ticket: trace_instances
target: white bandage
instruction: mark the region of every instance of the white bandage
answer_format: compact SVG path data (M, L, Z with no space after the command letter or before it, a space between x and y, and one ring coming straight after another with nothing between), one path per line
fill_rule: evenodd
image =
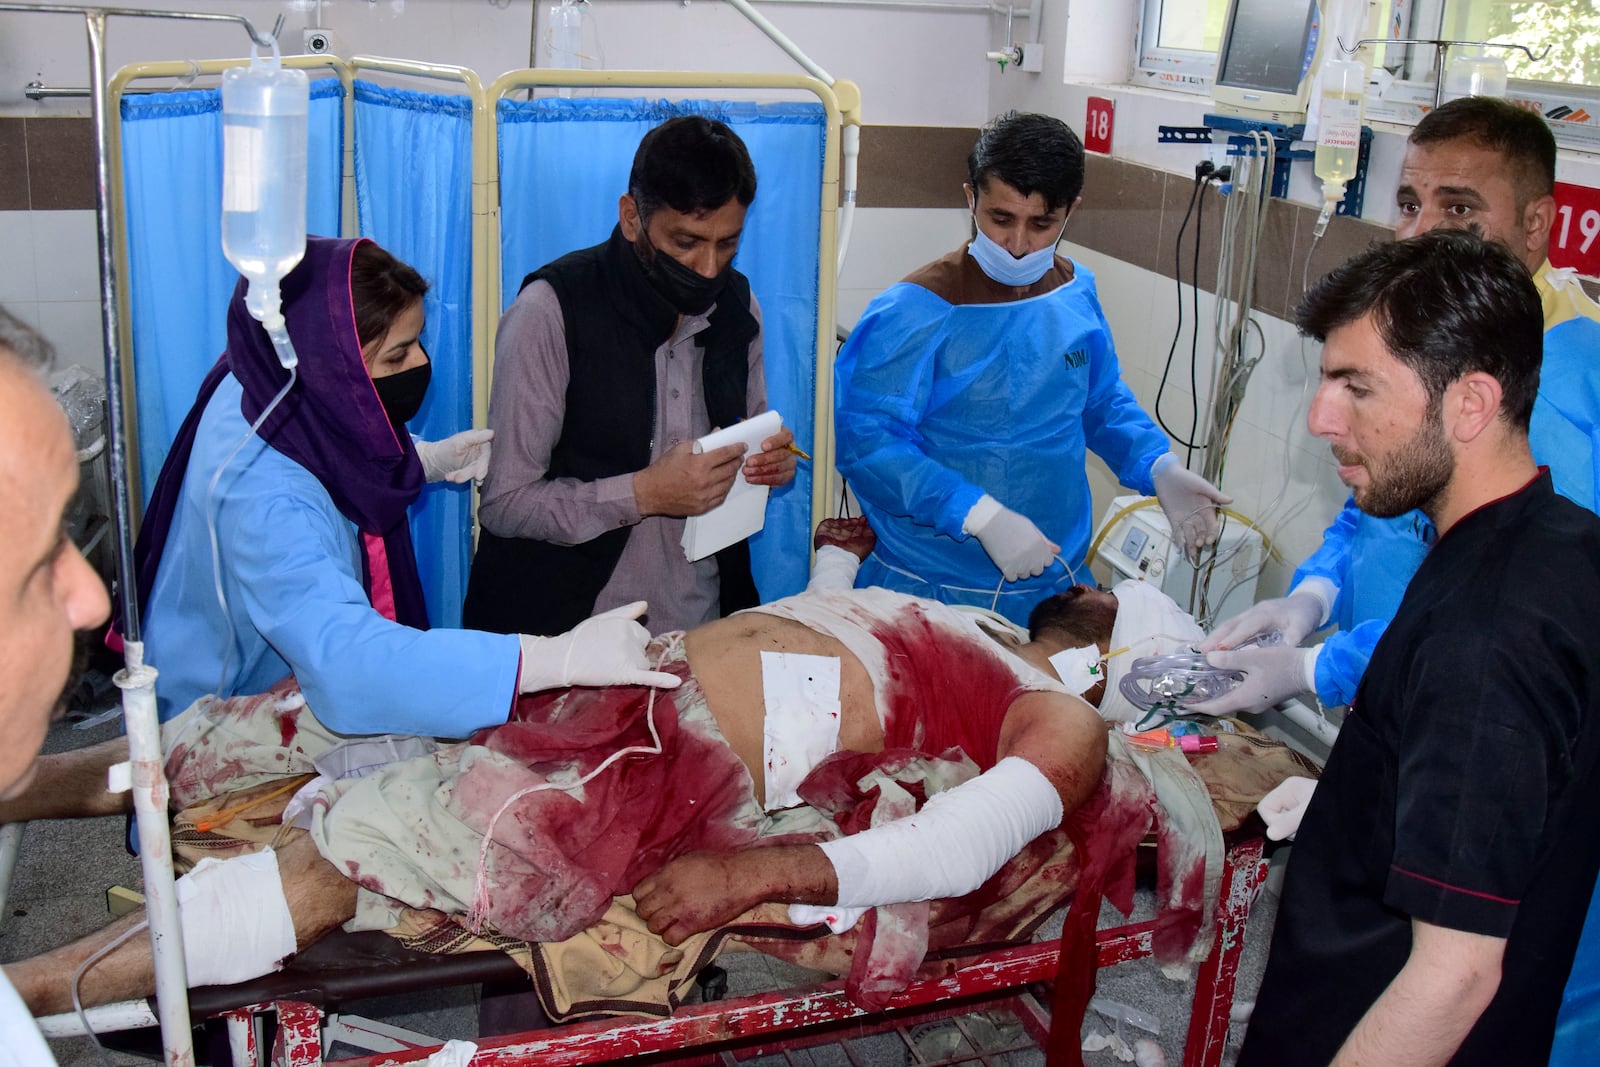
M930 798L917 814L820 845L835 870L841 907L863 907L958 897L975 890L1034 838L1059 824L1064 812L1058 792L1037 768L1020 757L1007 757L978 777Z
M853 553L837 545L825 545L817 549L811 577L806 588L807 592L848 590L853 588L861 560Z
M296 951L295 935L274 852L268 849L258 853L221 860L206 858L176 883L188 981L191 987L234 984L281 969L283 959Z
M1099 683L1105 681L1104 655L1096 644L1064 650L1048 657L1049 662L1062 682L1072 694L1082 695Z
M837 751L841 715L840 692L841 661L838 657L761 651L764 709L764 809L774 811L801 804L797 788L819 762Z

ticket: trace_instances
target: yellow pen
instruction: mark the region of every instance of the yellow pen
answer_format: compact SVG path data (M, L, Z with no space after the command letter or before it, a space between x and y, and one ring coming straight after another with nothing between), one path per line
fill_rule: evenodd
M813 457L804 451L791 442L784 446L791 452L802 459L809 460Z

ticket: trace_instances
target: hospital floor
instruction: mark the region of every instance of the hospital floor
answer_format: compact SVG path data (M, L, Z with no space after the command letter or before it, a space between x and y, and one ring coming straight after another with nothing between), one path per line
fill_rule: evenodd
M30 825L24 834L18 863L0 920L0 961L11 961L48 949L107 923L106 892L111 885L139 886L139 865L123 845L124 819L116 817ZM1158 1041L1171 1067L1179 1067L1188 1021L1194 979L1170 979L1149 959L1100 970L1096 996L1135 1007L1160 1022L1157 1036L1091 1012L1084 1024L1084 1034L1120 1032L1129 1045L1143 1036ZM440 1039L471 1038L476 1035L477 999L475 989L464 987L348 1005L346 1011ZM737 996L820 981L825 977L759 954L726 954L720 962L728 972L728 995ZM1238 980L1236 1006L1253 1002L1263 969L1278 898L1270 888L1258 899L1251 916ZM110 1050L103 1060L87 1038L51 1042L61 1067L121 1067L152 1062L160 1057ZM916 1063L903 1038L892 1034L858 1040L852 1050L861 1062L885 1066ZM53 726L45 750L59 751L99 742L117 734L115 721L80 730L70 718ZM959 1038L951 1028L934 1025L911 1030L925 1058L949 1056L949 1043ZM844 1061L837 1053L798 1053L793 1061L821 1066ZM1088 1067L1109 1067L1120 1062L1109 1048L1084 1054ZM1151 891L1140 890L1135 917L1147 917L1153 907ZM1232 1028L1223 1067L1233 1064L1242 1027ZM1008 1057L1017 1066L1043 1063L1042 1054L1022 1053ZM1006 1028L1004 1018L980 1017L969 1028ZM1122 917L1107 904L1100 925L1120 924ZM1041 932L1042 937L1055 936L1059 920Z

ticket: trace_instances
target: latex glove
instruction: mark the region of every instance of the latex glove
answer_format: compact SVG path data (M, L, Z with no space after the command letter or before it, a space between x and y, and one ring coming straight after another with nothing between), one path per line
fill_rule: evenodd
M1207 653L1205 662L1216 668L1245 671L1245 679L1232 690L1209 701L1191 705L1188 710L1195 713L1217 716L1240 712L1262 712L1297 694L1315 690L1315 662L1321 646L1302 648L1282 646Z
M486 428L463 431L436 442L417 440L415 446L428 482L449 481L453 483L482 480L487 474L494 431Z
M1216 541L1220 527L1217 507L1232 503L1232 498L1224 494L1201 476L1185 468L1170 451L1152 465L1151 474L1157 498L1167 518L1174 537L1183 548L1186 558L1195 561L1201 548Z
M646 601L637 601L589 618L565 634L552 637L520 635L522 658L518 692L525 693L571 685L628 685L675 689L682 681L675 675L651 670L644 649L650 640L649 632L636 621L647 609Z
M1327 607L1320 598L1310 593L1297 592L1288 596L1259 602L1218 626L1198 647L1203 652L1230 648L1260 634L1276 631L1283 635L1283 645L1296 647L1321 626Z
M964 524L966 532L976 537L1008 582L1041 574L1054 560L1061 548L1048 539L1029 518L1002 505L986 494L969 512Z
M1261 800L1256 809L1266 824L1266 836L1272 840L1293 839L1315 789L1316 781L1306 777L1294 776L1286 779L1273 789Z

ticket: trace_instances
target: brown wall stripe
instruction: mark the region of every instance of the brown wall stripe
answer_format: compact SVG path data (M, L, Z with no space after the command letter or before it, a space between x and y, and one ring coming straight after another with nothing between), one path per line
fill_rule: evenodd
M86 118L0 118L0 210L93 210L94 204L95 149L92 123Z
M1191 216L1180 246L1176 243L1194 185L1190 177L1092 153L1087 160L1083 202L1065 232L1069 241L1172 278L1181 262L1181 277L1193 280L1195 231L1200 231L1199 281L1202 289L1215 292L1218 238L1224 202L1213 185L1206 190L1198 228ZM967 156L978 134L976 128L880 125L862 127L858 203L863 208L963 208ZM0 210L88 210L94 207L94 148L91 122L84 118L0 118ZM1257 264L1256 305L1268 314L1288 318L1298 298L1302 274L1312 279L1373 243L1393 239L1391 227L1337 217L1313 251L1310 240L1316 209L1275 199L1269 205Z

